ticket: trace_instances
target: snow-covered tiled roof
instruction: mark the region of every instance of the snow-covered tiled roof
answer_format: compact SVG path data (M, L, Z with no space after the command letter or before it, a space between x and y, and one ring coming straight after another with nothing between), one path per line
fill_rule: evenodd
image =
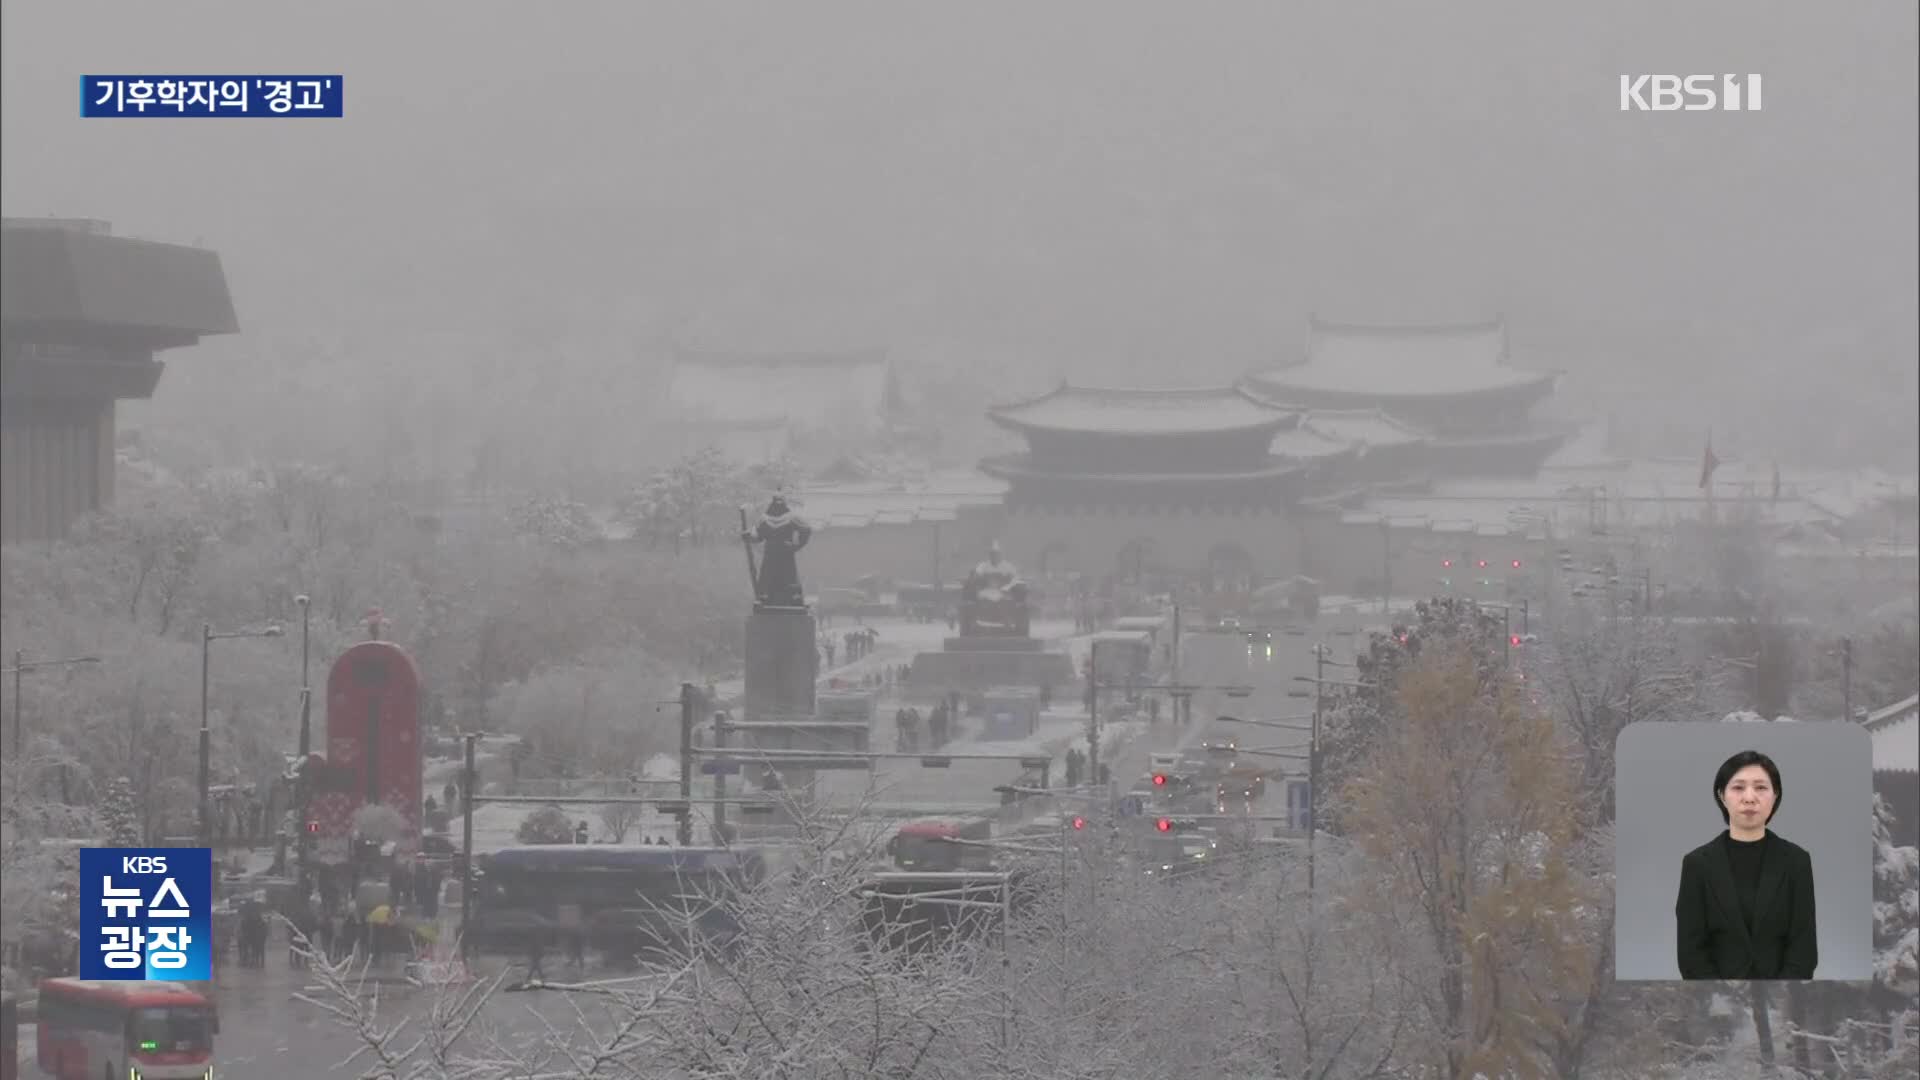
M883 348L830 352L746 352L684 349L677 350L669 385L670 405L689 421L731 425L756 424L784 420L805 428L872 427L880 425L896 404L897 391L888 354Z
M1356 440L1340 438L1302 426L1276 432L1269 449L1273 455L1294 460L1323 460L1356 452L1363 445Z
M1873 767L1876 772L1920 772L1920 695L1912 695L1902 701L1869 714L1864 724L1871 734Z
M1097 388L1075 387L1065 384L1040 398L990 409L989 418L1010 430L1106 434L1170 435L1279 429L1297 419L1297 411L1274 405L1234 387L1172 388Z
M1342 441L1372 448L1412 444L1424 441L1428 436L1376 409L1352 410L1313 409L1306 414L1301 424L1302 428Z
M1298 365L1266 371L1250 377L1258 389L1283 399L1289 391L1398 397L1466 394L1515 388L1553 381L1558 373L1524 370L1508 366L1507 330L1503 320L1476 323L1391 326L1336 323L1311 319L1306 360Z

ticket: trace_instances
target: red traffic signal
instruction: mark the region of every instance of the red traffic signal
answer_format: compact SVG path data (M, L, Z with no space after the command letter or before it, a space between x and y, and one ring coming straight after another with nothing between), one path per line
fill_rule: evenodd
M1488 564L1485 559L1481 559L1477 561L1478 568L1486 568Z
M1521 567L1522 563L1520 559L1513 559L1512 562L1512 567L1517 569Z
M1086 822L1085 817L1077 816L1072 819L1072 828L1076 830L1081 830L1085 828Z
M1453 560L1449 559L1444 559L1442 564L1444 568L1451 568L1453 564Z
M1168 781L1166 774L1157 773L1152 776L1152 782L1155 787L1165 787Z
M1173 823L1171 819L1165 818L1159 818L1156 823L1157 830L1161 832L1170 832L1173 828Z
M318 821L308 821L306 824L306 831L310 834L317 834L320 830L320 825Z
M1520 646L1522 643L1520 635L1515 634L1510 636L1510 645L1516 647Z

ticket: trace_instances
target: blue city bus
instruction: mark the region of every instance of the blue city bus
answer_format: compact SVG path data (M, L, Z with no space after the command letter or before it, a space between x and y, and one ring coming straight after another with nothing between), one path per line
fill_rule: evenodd
M702 942L724 946L738 931L724 901L765 878L765 861L759 852L739 849L590 844L517 846L478 856L475 861L474 908L467 927L471 945L484 950L523 953L539 948L566 948L575 943L626 959L659 952L677 953L690 944L688 930Z

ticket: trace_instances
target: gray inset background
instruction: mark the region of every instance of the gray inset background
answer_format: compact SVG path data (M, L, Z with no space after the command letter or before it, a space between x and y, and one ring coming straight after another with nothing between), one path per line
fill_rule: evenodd
M1815 981L1860 981L1872 978L1872 857L1871 744L1865 729L1836 722L1640 722L1623 729L1616 742L1616 978L1622 980L1677 980L1675 909L1682 856L1726 829L1711 793L1716 770L1732 754L1751 748L1771 756L1781 771L1783 798L1769 828L1810 852L1815 877L1819 955Z

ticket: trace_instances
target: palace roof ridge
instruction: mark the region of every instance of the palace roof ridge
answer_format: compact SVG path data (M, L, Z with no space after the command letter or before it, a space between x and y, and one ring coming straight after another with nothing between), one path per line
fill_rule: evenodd
M1058 387L1035 398L992 406L987 415L998 426L1020 432L1133 435L1205 434L1279 429L1298 424L1299 410L1270 402L1235 384L1174 387L1078 387L1063 379Z

